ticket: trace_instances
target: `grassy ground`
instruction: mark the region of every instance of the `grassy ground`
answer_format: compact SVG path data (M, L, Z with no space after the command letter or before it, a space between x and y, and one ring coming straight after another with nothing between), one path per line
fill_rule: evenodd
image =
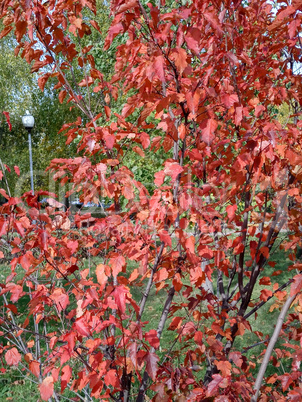
M26 381L17 369L13 368L0 375L0 402L13 400L16 401L22 401L35 402L39 400L39 395L36 384ZM162 290L156 294L155 288L152 288L142 321L149 321L146 325L146 329L156 329L160 318L166 297L166 291ZM274 302L274 298L259 310L257 320L254 315L249 320L252 327L253 331L259 331L265 335L271 336L279 313L279 309L269 312L270 307ZM284 252L278 250L273 257L272 260L276 261L276 266L273 268L267 265L265 268L266 273L265 276L271 277L272 283L278 282L280 285L286 282L294 273L288 272L287 268L290 262ZM259 341L255 333L247 332L241 337L237 337L236 341L234 346L236 350L243 350ZM175 331L164 331L161 341L161 355L163 356L165 352L171 345L177 335ZM263 344L251 349L245 354L248 360L252 360L259 364L262 360L258 358L260 354L265 348ZM139 288L135 288L133 296L139 302L144 287ZM267 375L277 371L278 374L282 374L282 367L276 368L269 364ZM256 303L259 299L261 289L265 287L257 285L254 294L254 300ZM6 274L7 267L3 266L0 269L0 283ZM272 272L281 270L282 274L278 276L272 276ZM180 303L180 296L176 294L175 301ZM170 318L165 326L168 326L171 320ZM179 357L183 360L183 355ZM285 361L282 365L286 365ZM88 261L85 264L87 267ZM91 264L94 265L95 261Z

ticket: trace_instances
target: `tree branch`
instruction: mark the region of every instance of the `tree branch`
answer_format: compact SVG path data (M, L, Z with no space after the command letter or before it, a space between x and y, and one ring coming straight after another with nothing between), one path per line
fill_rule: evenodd
M262 381L269 361L274 347L277 340L279 336L284 320L289 308L295 299L298 294L292 295L294 296L289 296L284 305L277 320L276 324L275 329L271 338L267 349L261 365L254 386L255 394L251 400L251 402L257 402Z

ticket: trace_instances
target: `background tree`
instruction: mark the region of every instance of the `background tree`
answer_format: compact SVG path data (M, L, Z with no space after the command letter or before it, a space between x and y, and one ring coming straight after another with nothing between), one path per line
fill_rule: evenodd
M274 373L267 378L261 394L261 400L301 400L300 377L300 314L302 278L295 252L301 238L301 125L295 108L291 119L282 126L278 120L278 108L283 104L300 103L302 81L293 73L292 64L301 62L300 39L301 5L284 3L276 10L267 1L169 2L143 4L139 1L113 1L111 5L112 21L104 45L106 51L120 34L121 40L116 49L114 76L98 69L88 39L94 29L102 35L94 17L98 10L94 1L65 2L51 0L29 5L27 1L3 2L4 34L13 28L22 56L32 63L32 70L40 72L39 85L42 89L49 79L56 79L60 100L65 99L78 107L80 116L75 122L63 125L68 143L77 140L79 156L75 158L55 158L49 166L63 185L69 181L86 202L105 196L113 201L109 213L86 230L88 215L76 215L73 229L67 215L50 208L43 214L38 209L37 198L28 193L21 199L10 198L2 208L3 249L10 259L11 274L2 285L3 312L0 323L4 337L3 352L8 365L19 365L36 377L43 400L59 399L74 391L79 399L144 400L150 396L156 401L184 400L249 401L259 390L263 369L255 384L256 361L245 357L239 341L252 333L264 349L270 335L253 329L253 317L274 298L272 309L282 309L269 351L279 332L283 340L271 365L278 366L280 359L286 358L283 374ZM142 158L159 151L165 160L155 175L150 192L125 162L129 148ZM153 288L166 295L156 324L146 327L151 315L147 311L156 301L149 296ZM275 270L274 251L279 247L290 251L291 266ZM174 341L160 350L165 331L174 331ZM26 297L29 301L28 316L23 318L18 304ZM82 257L84 250L96 259L86 265ZM294 307L287 319L284 315L293 301ZM137 287L142 287L141 297L137 296ZM263 368L271 356L267 353Z
M63 156L74 155L76 151L75 147L65 145L66 140L63 135L59 137L58 133L64 122L75 119L75 114L68 104L61 105L55 93L53 82L49 82L44 92L41 92L37 82L37 73L31 73L31 69L26 60L15 56L14 50L16 45L15 39L11 35L0 40L0 66L1 70L0 83L0 110L5 111L10 114L11 130L3 116L0 127L1 160L12 169L14 165L18 165L22 174L29 172L29 161L27 137L27 133L22 126L21 117L28 108L35 117L36 124L32 134L34 167L35 172L40 172L35 178L35 188L49 189L49 178L41 173L44 172L50 161L56 156ZM14 190L18 180L17 176L7 171L7 177L10 188ZM29 177L22 183L22 189L16 190L20 194L29 187L30 179Z

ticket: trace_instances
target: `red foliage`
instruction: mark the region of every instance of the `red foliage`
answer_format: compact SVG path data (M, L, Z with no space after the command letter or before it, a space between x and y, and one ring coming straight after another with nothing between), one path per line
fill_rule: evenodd
M300 3L280 3L277 9L265 1L204 1L176 2L174 9L163 0L155 6L135 0L111 2L112 22L103 48L108 49L116 37L125 35L117 48L114 76L107 82L98 67L93 46L87 46L86 36L102 32L93 15L96 11L95 0L68 2L61 0L3 1L0 9L3 25L1 38L13 30L18 44L15 51L32 64L32 72L40 72L39 86L43 90L49 77L56 79L60 103L66 101L79 108L79 119L62 127L68 144L79 138L77 158L53 159L49 168L60 183L72 185L69 193L78 193L84 203L106 197L112 204L101 219L78 213L71 219L69 212L57 211L55 203L42 210L37 198L47 192L27 193L20 198L9 196L3 188L0 192L8 200L0 209L1 257L10 263L11 272L0 285L1 308L0 333L4 340L0 350L8 365L18 365L23 355L26 367L38 379L41 398L47 400L68 390L83 398L92 397L102 400L143 401L149 391L155 401L252 400L256 360L246 358L234 340L254 330L247 320L275 296L275 309L282 306L287 286L291 285L291 295L296 295L295 309L289 315L281 333L285 340L271 364L278 366L283 358L291 362L290 372L269 378L263 388L263 400L300 400L301 316L301 273L279 285L275 280L282 271L271 272L273 252L281 239L282 249L291 250L292 269L300 269L294 254L301 238L302 124L300 119L302 92L300 76L294 73L301 57L300 30L302 12ZM166 156L161 168L154 175L151 194L124 162L130 148L140 157L157 152ZM289 105L291 115L283 125L277 118L280 105ZM84 72L78 83L74 82L76 65ZM255 331L261 345L267 344L266 334ZM19 308L24 300L29 300L25 315ZM161 312L153 311L159 297L162 301ZM254 292L256 284L262 287L259 301ZM283 229L290 233L284 241ZM173 341L166 341L171 330Z

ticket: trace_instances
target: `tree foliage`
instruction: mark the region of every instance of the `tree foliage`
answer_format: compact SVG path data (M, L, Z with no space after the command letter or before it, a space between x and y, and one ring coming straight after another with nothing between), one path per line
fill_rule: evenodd
M273 298L275 309L282 309L274 337L282 336L282 344L271 364L276 367L284 357L288 362L282 375L276 371L265 380L260 396L262 401L300 400L300 354L301 266L294 254L301 238L301 122L299 118L302 81L292 68L301 58L300 33L301 7L298 2L282 2L276 8L268 1L203 1L143 3L139 0L112 0L111 5L112 20L104 44L104 50L116 49L114 75L100 69L103 63L97 64L94 51L97 34L104 40L97 21L100 5L91 0L68 2L60 0L38 1L2 1L1 10L4 27L1 38L13 30L18 43L17 49L39 75L39 86L43 90L48 80L55 79L61 103L65 99L80 110L77 120L62 127L68 144L77 141L79 157L53 159L49 167L62 185L69 183L85 202L107 197L113 202L105 217L91 221L92 227L86 228L89 216L78 214L72 223L68 213L57 212L51 207L41 212L36 194L27 193L19 198L6 195L8 202L1 209L0 233L2 237L3 254L10 262L11 272L1 285L3 302L0 324L4 340L2 350L7 364L22 367L36 378L43 401L74 393L82 400L142 401L151 397L156 401L221 401L250 400L261 385L255 379L259 367L237 347L237 340L253 332L264 346L269 342L262 332L254 332L250 319ZM136 166L153 159L155 172L152 184L141 181L127 157L129 149L137 154ZM150 329L147 325L154 300L150 296L152 288L166 295L157 325ZM275 271L274 250L280 247L290 252L291 266ZM281 125L278 119L278 108L285 103L291 108L291 117ZM162 336L170 330L176 336L168 348L161 349ZM82 252L88 253L98 263L85 265ZM28 300L27 312L20 311L21 300ZM287 309L293 301L295 307L286 319ZM141 288L141 299L137 297L137 288ZM254 292L261 286L260 297Z

